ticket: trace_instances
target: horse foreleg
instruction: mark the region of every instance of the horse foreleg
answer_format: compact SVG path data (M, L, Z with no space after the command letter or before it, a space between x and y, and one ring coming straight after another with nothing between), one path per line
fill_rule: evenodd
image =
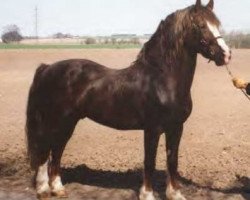
M155 161L157 150L160 134L155 130L146 130L144 133L144 177L143 184L140 191L140 200L153 200L155 199L153 194L152 183L152 176L155 169Z
M183 124L181 124L175 126L168 130L168 133L166 133L166 139L167 161L168 175L167 184L166 195L169 200L183 200L187 199L180 193L179 186L176 180L178 175L177 168L178 170L178 152L180 141L182 135L183 129Z

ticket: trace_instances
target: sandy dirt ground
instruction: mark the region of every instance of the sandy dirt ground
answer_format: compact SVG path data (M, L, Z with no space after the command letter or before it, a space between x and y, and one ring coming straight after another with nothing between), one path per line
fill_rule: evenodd
M198 64L192 89L193 101L193 111L185 126L184 134L180 146L179 163L179 171L181 175L182 191L188 200L245 200L250 199L250 102L244 97L240 91L234 88L224 67L216 67L212 62L208 64L206 60L199 57ZM114 68L127 67L135 58L139 50L134 49L130 50L0 50L0 57L0 199L35 199L35 192L32 186L32 179L33 173L29 168L26 157L24 125L25 121L25 113L28 90L32 80L35 69L41 62L50 63L67 58L87 58ZM142 131L119 131L104 127L87 119L79 122L73 136L69 142L64 153L62 163L62 177L69 195L69 199L87 199L114 200L137 199L138 191L142 182L143 154L143 136ZM162 136L158 150L157 161L157 170L154 177L154 183L155 193L158 199L164 199L165 181L165 165L166 161L164 136ZM232 71L238 76L250 81L250 50L233 50L233 62L230 65Z

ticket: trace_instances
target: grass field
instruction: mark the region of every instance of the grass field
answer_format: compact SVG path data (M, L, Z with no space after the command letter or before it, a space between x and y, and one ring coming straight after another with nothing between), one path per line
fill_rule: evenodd
M0 49L126 49L141 48L141 45L135 44L88 44L90 45L82 44L8 44L0 43Z

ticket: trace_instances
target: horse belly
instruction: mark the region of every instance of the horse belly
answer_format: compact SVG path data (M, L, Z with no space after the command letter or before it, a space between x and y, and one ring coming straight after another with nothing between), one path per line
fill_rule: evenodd
M121 130L129 130L142 129L143 125L143 121L141 116L140 118L140 114L136 109L132 109L127 107L114 107L110 108L103 106L102 108L98 107L95 106L95 108L90 110L88 110L87 117L96 122L109 127Z

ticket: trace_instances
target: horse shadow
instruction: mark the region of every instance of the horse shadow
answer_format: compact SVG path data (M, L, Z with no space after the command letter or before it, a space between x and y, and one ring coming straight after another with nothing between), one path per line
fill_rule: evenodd
M213 186L213 182L207 182L206 185L197 183L191 180L184 177L179 176L179 179L181 183L187 187L191 188L194 190L204 190L207 195L210 196L211 193L214 192L223 193L224 195L223 199L227 199L232 195L240 195L246 200L250 200L250 178L245 176L236 175L234 183L231 184L231 185L224 188L217 188Z
M103 188L114 189L129 189L135 192L136 196L139 194L139 190L142 184L142 169L137 169L129 170L125 172L113 171L109 171L97 170L91 169L85 165L80 165L73 168L62 168L62 181L64 184L77 183L84 185L94 186ZM165 171L157 171L154 175L154 190L157 192L160 199L164 199L165 193Z
M142 169L129 170L125 172L113 171L107 171L91 169L85 165L80 165L73 168L62 168L62 180L64 184L77 183L84 185L94 186L103 188L114 189L130 189L134 191L138 196L142 181ZM231 195L238 194L242 196L246 200L250 199L250 178L248 177L236 176L235 183L228 187L224 188L216 188L212 186L212 183L208 183L204 185L197 183L191 180L179 175L178 179L184 187L184 193L191 193L200 190L204 190L208 195L212 192L217 192L225 194L225 199ZM153 184L154 191L158 194L159 198L164 200L166 199L165 194L166 175L165 171L161 170L157 170L154 174L153 180L154 186Z

